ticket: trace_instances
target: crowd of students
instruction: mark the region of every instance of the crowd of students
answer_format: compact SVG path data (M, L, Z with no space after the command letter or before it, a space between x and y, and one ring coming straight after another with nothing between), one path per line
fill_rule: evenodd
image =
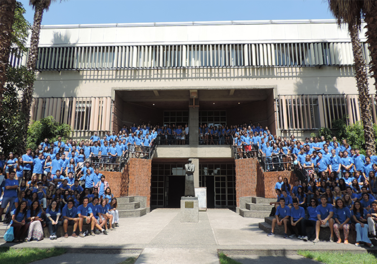
M73 237L98 234L100 233L107 234L107 230L112 230L119 225L118 221L117 200L113 195L110 187L104 176L100 173L98 168L94 168L91 159L105 156L112 162L116 162L128 149L132 149L132 143L124 139L127 135L123 130L118 136L114 133L100 140L96 132L89 140L78 143L70 139L64 142L60 137L54 142L45 139L34 152L29 148L24 155L9 153L6 159L4 154L0 159L0 220L13 225L15 241L17 242L43 239L44 235L43 228L48 227L51 239L56 239L59 226L63 226L64 237L68 237L68 226L73 225ZM83 233L83 225L89 225L89 232ZM127 147L119 148L125 141ZM148 139L148 134L144 137Z
M340 229L344 232L344 243L348 245L348 239L350 230L353 225L356 232L356 246L363 244L369 247L374 247L370 239L376 239L377 211L377 198L375 173L377 173L376 166L375 169L369 173L369 177L359 174L347 172L338 176L334 177L333 171L329 170L317 177L316 173L311 174L309 179L302 182L297 179L292 187L286 178L279 177L278 181L275 186L275 190L277 194L277 201L270 204L276 204L270 215L275 217L272 222L272 229L268 236L274 236L276 224L284 227L284 238L290 238L297 237L305 241L313 239L314 244L319 242L319 235L322 227L330 227L330 241L334 242L334 232L337 238L337 243L341 243ZM345 177L355 177L354 180L345 182ZM359 182L359 177L363 177L365 181ZM288 229L292 233L288 237ZM361 183L362 187L358 184Z

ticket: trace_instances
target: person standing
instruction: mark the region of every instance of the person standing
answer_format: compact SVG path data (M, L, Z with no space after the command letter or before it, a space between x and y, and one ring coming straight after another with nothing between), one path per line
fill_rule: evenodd
M2 221L2 215L4 210L7 206L9 203L9 208L13 208L15 200L16 200L17 196L17 190L19 186L19 184L18 180L15 180L15 171L11 171L9 174L9 179L7 179L3 182L4 192L3 199L0 210L0 221Z

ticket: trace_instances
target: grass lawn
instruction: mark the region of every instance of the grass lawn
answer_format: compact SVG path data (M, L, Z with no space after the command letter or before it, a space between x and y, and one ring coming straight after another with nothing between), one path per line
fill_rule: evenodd
M61 255L65 253L67 251L64 249L58 249L54 248L50 249L26 248L21 249L5 248L0 248L0 263L22 264L26 264L35 261L43 259Z
M221 264L240 264L240 263L228 257L223 253L221 253L223 252L219 253L219 259Z
M338 263L345 264L377 264L377 252L372 254L373 253L369 253L355 254L346 252L342 253L338 252L324 252L302 251L298 251L298 254L310 259L328 264L340 264Z

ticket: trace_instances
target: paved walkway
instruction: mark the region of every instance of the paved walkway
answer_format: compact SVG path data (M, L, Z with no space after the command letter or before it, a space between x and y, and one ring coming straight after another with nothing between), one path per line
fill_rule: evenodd
M326 242L315 244L295 239L285 239L279 236L272 238L267 237L266 233L258 229L258 224L263 219L244 218L227 209L210 209L206 212L200 212L200 223L179 223L179 209L158 209L140 218L126 218L120 220L120 227L113 231L109 232L109 236L99 235L93 237L77 238L61 238L52 241L48 239L38 242L33 242L18 244L13 247L37 247L41 248L62 247L70 249L69 253L77 253L81 252L88 253L105 253L112 252L118 254L125 254L132 250L142 253L136 263L218 263L217 253L219 249L232 256L255 255L265 256L278 255L294 255L297 249L318 250L344 250L358 252L365 251L361 248L357 248L353 245L341 245ZM261 258L260 261L269 258Z

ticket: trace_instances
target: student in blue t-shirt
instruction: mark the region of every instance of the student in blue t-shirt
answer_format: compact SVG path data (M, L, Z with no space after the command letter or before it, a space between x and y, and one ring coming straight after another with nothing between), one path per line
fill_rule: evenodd
M15 209L11 212L12 218L12 224L14 236L14 240L16 243L19 242L24 241L28 234L28 231L30 223L29 224L26 220L27 214L27 205L25 201L22 201L16 209Z
M303 207L299 206L299 202L298 199L293 199L293 206L290 211L291 221L290 219L291 233L294 234L300 239L304 239L306 236L306 228L304 224L305 214L305 210ZM293 238L295 236L293 235L289 236Z
M305 241L310 240L313 236L315 234L318 217L317 209L318 203L316 199L315 198L311 198L310 200L310 204L307 208L307 219L304 220L305 231L308 226L309 229L307 233L307 236L302 239Z
M314 241L315 243L319 242L319 238L320 230L321 227L329 227L330 229L330 241L332 242L334 241L333 236L333 231L334 221L332 217L333 217L333 208L332 204L327 203L327 198L324 194L321 197L321 204L317 206L317 215L316 234L316 238Z
M69 225L73 225L73 230L72 237L77 237L76 232L78 224L80 220L80 218L78 218L77 211L78 210L74 207L74 203L73 200L69 200L67 204L63 207L62 212L63 225L64 235L65 238L68 238L68 227Z
M31 151L32 151L29 147L27 150L27 153L22 156L23 163L24 169L23 167L24 172L24 176L26 181L29 181L31 179L32 173L32 167L34 160L32 154L31 156Z
M4 181L2 185L4 187L4 191L3 198L0 210L0 221L4 210L7 206L9 203L9 207L11 210L14 206L15 201L17 197L17 190L19 186L19 184L18 180L15 180L15 171L11 171L9 174L9 178Z
M50 239L52 240L57 239L56 233L58 229L59 225L61 225L61 223L59 220L61 213L60 209L57 207L57 203L55 200L51 202L51 203L47 209L46 211L47 223L50 235Z
M93 213L91 207L89 207L88 202L89 204L89 199L86 197L84 197L83 202L84 203L77 208L77 213L80 220L79 221L79 229L80 233L79 236L81 237L85 237L85 236L82 231L83 229L83 224L91 225L91 230L93 230L95 225L95 220L93 220ZM92 235L96 235L95 234L91 232L90 234Z
M370 240L368 236L369 229L368 222L368 211L365 209L363 207L359 201L355 201L354 208L351 212L351 218L355 224L356 234L356 241L355 246L359 246L360 242L365 244L369 247L373 247L373 245ZM373 225L375 225L374 222Z
M277 208L276 210L275 217L272 222L271 234L270 232L268 235L269 236L274 236L275 225L278 224L279 226L284 225L284 238L287 238L288 236L287 234L289 221L290 215L290 209L289 207L285 205L285 200L284 198L280 198L280 204Z
M336 202L336 206L335 204L333 219L334 217L334 231L338 239L337 244L338 242L338 244L342 242L341 240L340 233L339 229L343 229L344 235L344 244L348 244L348 238L350 225L351 213L348 207L344 207L344 203L342 199L337 199Z

